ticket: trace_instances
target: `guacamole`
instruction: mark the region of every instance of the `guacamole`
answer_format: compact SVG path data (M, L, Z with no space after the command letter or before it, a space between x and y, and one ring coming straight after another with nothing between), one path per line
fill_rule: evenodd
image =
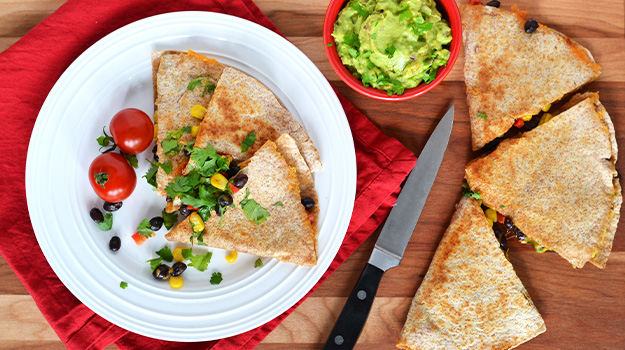
M437 10L434 0L350 0L341 11L334 26L333 36L337 46L337 50L342 62L353 75L362 81L364 85L387 91L389 97L393 94L402 95L405 89L416 87L421 83L430 83L435 79L438 68L447 64L450 54L449 50L444 48L452 39L450 27Z

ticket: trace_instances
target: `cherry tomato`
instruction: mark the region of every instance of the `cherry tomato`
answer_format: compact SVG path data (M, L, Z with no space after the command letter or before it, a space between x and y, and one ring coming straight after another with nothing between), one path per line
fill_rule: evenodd
M136 175L134 169L129 165L124 156L117 153L106 153L100 155L93 160L89 169L89 180L92 187L98 196L102 199L108 202L119 202L128 198L133 191L136 185Z
M152 143L154 136L154 126L149 116L141 110L133 108L120 110L112 119L110 125L110 131L115 142L122 152L134 155L138 154L146 150Z

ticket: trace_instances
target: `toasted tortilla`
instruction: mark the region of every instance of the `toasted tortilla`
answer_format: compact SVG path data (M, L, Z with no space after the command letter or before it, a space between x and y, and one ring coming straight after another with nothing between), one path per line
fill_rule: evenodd
M619 219L622 200L621 188L615 167L617 159L617 146L612 122L596 93L574 97L573 101L579 101L582 96L586 97L574 106L518 138L502 141L496 150L487 156L470 162L465 169L465 177L472 190L480 193L485 204L511 219L516 226L531 240L547 248L555 251L577 268L581 268L588 261L601 268L605 267Z
M464 196L460 201L450 224L439 245L426 275L413 300L397 346L401 349L507 349L515 347L545 332L546 328L543 320L510 263L506 258L479 204L473 199Z
M197 54L191 51L187 53L175 51L153 51L152 56L153 75L156 111L158 115L157 124L157 154L160 163L171 162L173 170L167 175L163 169L159 168L156 176L158 194L162 196L166 195L165 187L178 176L181 175L187 160L182 153L172 156L165 156L161 144L166 138L168 132L188 126L199 126L200 120L194 117L189 112L194 105L208 106L211 96L211 91L204 91L204 84L207 79L202 79L203 83L192 90L188 89L189 83L197 78L209 76L208 82L215 85L225 67L216 61ZM188 142L194 139L190 133L185 133L178 141Z
M524 13L513 7L512 12L490 6L466 5L461 7L465 56L464 73L471 125L473 150L477 150L508 131L513 125L516 119L526 115L537 115L542 108L560 99L566 94L577 89L598 77L602 68L596 63L588 50L559 32L540 24L538 29L530 35L523 30L527 19Z
M211 247L275 258L282 261L304 265L315 265L317 261L317 233L308 217L308 213L301 203L300 188L296 167L291 167L279 152L275 142L267 141L244 165L240 172L249 176L245 186L233 195L234 208L230 208L220 217L213 211L210 218L205 223L203 242ZM253 199L270 214L266 221L257 224L247 218L240 204L246 197L247 190L249 193L248 199ZM188 217L165 236L170 241L189 243L193 233ZM195 238L193 244L199 244Z
M213 146L220 154L228 154L238 161L243 161L250 158L267 140L275 141L281 134L288 133L295 141L310 170L314 172L322 169L318 153L313 143L303 128L279 101L273 93L257 80L248 75L228 66L223 72L208 106L208 110L201 124L195 145L197 147L204 148L209 145ZM256 140L245 152L241 152L241 144L251 132L255 133Z

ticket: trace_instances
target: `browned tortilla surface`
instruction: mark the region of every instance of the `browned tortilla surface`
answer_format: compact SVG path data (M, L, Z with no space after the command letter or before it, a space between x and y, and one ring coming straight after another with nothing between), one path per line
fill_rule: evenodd
M158 125L157 130L157 153L160 163L171 162L173 171L167 174L160 167L157 173L157 187L159 195L166 196L165 186L182 173L187 159L182 153L172 156L165 156L161 144L166 138L168 132L188 126L199 126L200 120L190 114L191 107L198 104L207 107L211 97L211 91L204 92L204 85L207 79L202 79L203 84L196 87L192 90L188 89L189 83L199 77L209 77L207 81L215 85L225 67L216 61L196 54L174 51L153 51L152 56L155 90L155 100ZM194 139L190 133L185 133L179 140L183 142L188 142Z
M544 323L529 295L500 248L498 242L479 205L474 199L463 197L460 202L450 224L437 249L427 273L413 300L397 346L402 349L508 349L532 339L546 330Z
M248 75L233 68L228 67L223 72L208 106L208 110L201 124L195 147L204 148L211 144L220 154L228 154L238 161L243 161L250 158L267 140L275 141L281 134L288 133L295 141L310 170L315 171L321 170L322 166L316 148L303 128L279 101L273 93L257 80ZM255 132L256 142L247 150L241 153L241 145L243 141L251 132Z
M222 214L223 219L213 212L205 224L205 229L202 235L204 243L212 247L276 258L276 259L301 265L314 265L318 262L316 249L317 233L308 217L308 213L301 203L300 187L296 168L290 166L279 152L275 143L268 140L249 160L240 172L249 176L246 185L233 196L235 208L229 208ZM266 221L257 224L246 217L239 203L246 197L246 190L250 192L248 198L254 200L271 214ZM193 233L188 217L165 236L170 241L189 243ZM193 244L198 244L196 239ZM282 205L276 205L279 201Z
M472 5L463 5L461 9L465 55L464 73L471 124L473 150L479 149L511 128L517 118L527 115L535 115L545 106L560 99L566 94L597 78L600 74L602 68L596 63L588 50L562 34L541 24L537 30L531 34L525 33L524 26L528 19L523 12L516 10L512 12L490 6Z
M485 204L512 219L515 225L531 240L558 253L576 267L581 268L588 261L601 268L605 267L619 219L622 200L621 188L616 174L617 146L612 121L595 92L574 97L574 101L580 102L519 138L504 140L495 151L483 158L473 160L466 166L465 177L472 190L480 193Z

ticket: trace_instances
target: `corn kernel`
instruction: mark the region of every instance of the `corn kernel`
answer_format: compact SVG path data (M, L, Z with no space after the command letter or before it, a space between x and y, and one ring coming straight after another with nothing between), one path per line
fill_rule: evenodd
M548 104L546 105L542 108L543 113L544 112L550 111L548 110L551 108L551 104Z
M202 232L204 229L204 223L202 219L197 212L193 212L193 213L189 215L189 221L191 225L192 229L194 233Z
M157 139L158 125L156 122L154 125L154 131L153 140L156 141Z
M230 165L231 162L233 158L231 157L233 156L227 155L223 155L220 157L227 159L227 160L226 164L229 165Z
M193 132L191 132L193 137L196 137L198 135L199 131L199 126L193 126L191 130Z
M487 221L492 228L493 225L493 221L491 219L487 218L486 219Z
M182 276L172 276L169 280L170 286L173 288L177 289L183 286L184 281L183 280Z
M486 217L492 221L493 222L497 221L497 213L495 210L491 209L486 209L485 212Z
M158 111L154 111L153 117L154 123L158 123Z
M176 247L173 252L173 256L174 260L179 262L183 262L186 260L182 254L182 250L187 248L181 247Z
M550 120L553 116L549 113L544 113L541 118L539 125L541 125L545 123Z
M221 190L225 189L228 183L228 181L222 174L218 173L216 173L210 177L210 181L211 185Z
M230 263L232 263L237 259L238 255L239 254L235 251L231 251L228 255L225 256L226 261Z
M190 111L190 114L194 117L201 120L203 119L205 114L206 114L207 109L201 105L197 104L193 106Z
M520 118L525 122L529 121L531 120L533 116L531 115L525 115Z

